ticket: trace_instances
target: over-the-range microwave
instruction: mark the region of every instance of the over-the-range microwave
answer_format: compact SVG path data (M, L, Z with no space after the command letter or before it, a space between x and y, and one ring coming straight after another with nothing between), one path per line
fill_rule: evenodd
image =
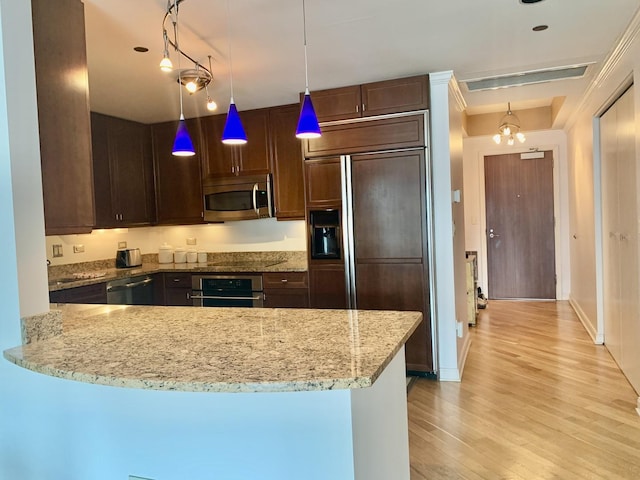
M204 220L208 222L220 222L273 217L272 186L271 174L254 176L241 176L209 180L203 181L204 207Z

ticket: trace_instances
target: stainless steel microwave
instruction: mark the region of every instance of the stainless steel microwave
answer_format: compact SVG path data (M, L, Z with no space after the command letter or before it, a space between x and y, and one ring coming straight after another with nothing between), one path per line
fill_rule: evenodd
M218 222L244 220L273 217L272 184L271 174L253 176L241 176L203 181L204 207L204 220L208 222Z

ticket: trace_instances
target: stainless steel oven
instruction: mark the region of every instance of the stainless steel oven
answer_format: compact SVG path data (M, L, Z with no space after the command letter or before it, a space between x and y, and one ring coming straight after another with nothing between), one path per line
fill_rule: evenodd
M192 275L192 292L191 296L194 306L233 307L262 307L264 302L263 284L261 275L228 274L205 274L203 275Z

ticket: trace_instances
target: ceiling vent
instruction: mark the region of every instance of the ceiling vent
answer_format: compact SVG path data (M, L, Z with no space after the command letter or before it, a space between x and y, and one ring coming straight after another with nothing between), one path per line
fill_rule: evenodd
M559 80L583 78L590 64L541 70L530 71L507 75L467 80L461 80L461 83L465 83L470 92L476 91L489 90L540 83Z

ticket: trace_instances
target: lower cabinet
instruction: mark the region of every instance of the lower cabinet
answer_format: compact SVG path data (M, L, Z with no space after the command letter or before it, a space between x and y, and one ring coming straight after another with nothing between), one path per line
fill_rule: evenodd
M307 272L267 272L263 274L264 300L264 307L269 308L309 308L309 300L308 277Z
M106 283L100 283L55 291L49 292L50 303L69 303L92 304L106 304L107 300Z
M348 307L344 265L336 264L328 265L309 265L309 272L310 296L310 308L330 308L345 309Z
M191 280L191 273L178 272L174 273L164 273L164 305L171 306L192 306L193 302L191 298L192 287Z

